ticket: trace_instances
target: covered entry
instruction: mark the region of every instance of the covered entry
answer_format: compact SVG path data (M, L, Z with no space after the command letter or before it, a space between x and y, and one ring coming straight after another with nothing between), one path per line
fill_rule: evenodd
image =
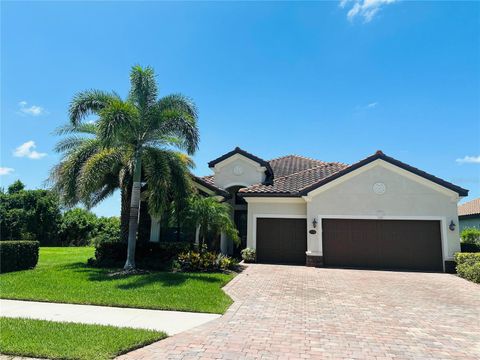
M256 231L256 242L257 262L274 263L297 264L305 265L306 260L307 240L307 230L306 219L288 218L257 218Z
M420 220L372 220L350 219L322 219L322 234L324 264L328 266L375 268L379 269L399 269L429 271L443 271L440 221Z

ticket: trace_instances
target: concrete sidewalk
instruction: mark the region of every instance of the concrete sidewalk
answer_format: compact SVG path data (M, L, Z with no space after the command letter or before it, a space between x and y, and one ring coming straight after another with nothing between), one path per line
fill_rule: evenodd
M126 327L148 329L163 331L169 335L173 335L198 326L220 317L222 315L212 314L187 312L152 310L132 308L125 308L101 306L54 303L26 301L10 300L0 299L0 316L5 317L26 318L65 322L71 322L91 324L109 325L121 327Z

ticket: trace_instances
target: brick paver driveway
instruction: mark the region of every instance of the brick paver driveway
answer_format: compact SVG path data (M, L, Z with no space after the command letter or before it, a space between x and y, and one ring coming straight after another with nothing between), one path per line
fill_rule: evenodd
M223 317L195 329L174 336L123 356L122 359L323 359L480 359L480 286L448 274L329 269L320 269L291 266L261 265L251 265L224 289L236 301Z

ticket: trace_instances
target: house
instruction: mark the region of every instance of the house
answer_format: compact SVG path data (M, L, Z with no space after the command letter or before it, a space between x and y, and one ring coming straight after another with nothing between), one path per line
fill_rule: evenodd
M480 230L480 198L478 198L458 206L458 212L459 220L460 232L465 228L470 228L474 227Z
M352 165L336 162L327 162L294 155L284 156L267 161L238 147L208 163L214 175L194 178L199 192L232 204L233 216L241 237L241 245L237 247L223 235L220 241L221 252L238 255L239 250L246 247L256 249L258 262L301 264L313 266L355 267L433 271L448 271L452 270L454 253L460 250L457 207L458 200L468 195L467 190L390 157L380 151Z

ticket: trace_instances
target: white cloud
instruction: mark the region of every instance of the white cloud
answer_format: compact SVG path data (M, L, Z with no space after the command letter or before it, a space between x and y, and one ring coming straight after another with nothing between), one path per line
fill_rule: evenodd
M480 156L465 156L464 158L460 158L456 159L456 162L460 164L469 163L480 163Z
M29 104L25 101L21 101L18 103L20 112L27 115L36 116L42 115L46 113L45 109L41 106L33 105L29 107L27 105Z
M31 140L26 142L18 147L17 147L13 153L14 156L19 157L27 157L31 159L39 159L44 157L48 154L44 153L40 153L35 150L36 146L35 142Z
M13 172L14 172L14 169L13 168L5 167L0 167L0 176L9 175Z
M366 107L366 108L371 109L376 108L379 103L377 102L371 102L373 103L369 103Z
M347 18L352 22L357 16L362 17L365 23L370 22L380 10L383 6L397 2L397 0L340 0L339 6L344 9L350 2L354 2L353 6L349 10L347 13Z

